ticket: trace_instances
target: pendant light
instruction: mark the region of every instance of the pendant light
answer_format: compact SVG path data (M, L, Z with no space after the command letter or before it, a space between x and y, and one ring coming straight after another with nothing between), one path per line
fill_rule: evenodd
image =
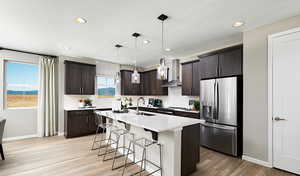
M157 18L162 22L161 35L161 54L162 56L160 60L160 63L157 69L157 79L162 80L167 80L168 78L168 68L166 64L166 60L164 56L165 47L164 44L165 44L164 41L164 21L169 17L163 14L162 14Z
M121 72L117 72L114 79L115 83L115 84L119 83L121 78L120 73ZM119 51L121 47L124 47L122 45L116 44L115 46L117 50L117 57L119 61Z
M140 84L140 75L137 70L136 60L135 61L134 72L132 73L131 82L134 84ZM135 37L135 45L136 55L135 59L138 59L137 58L137 39L140 35L139 33L135 33L131 35L134 37Z

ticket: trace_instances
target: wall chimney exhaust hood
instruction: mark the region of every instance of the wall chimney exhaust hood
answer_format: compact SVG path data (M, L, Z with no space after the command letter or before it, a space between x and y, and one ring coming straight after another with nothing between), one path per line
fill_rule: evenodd
M172 77L171 81L170 81L166 84L162 85L162 87L177 87L182 85L182 83L180 81L180 60L178 59L174 59L173 61L172 59L171 70L171 79Z

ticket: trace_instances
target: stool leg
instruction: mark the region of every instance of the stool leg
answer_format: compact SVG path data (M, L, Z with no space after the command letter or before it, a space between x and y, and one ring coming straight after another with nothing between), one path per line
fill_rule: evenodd
M98 134L99 128L99 127L98 125L95 136L94 137L92 146L92 150L96 150L94 148L95 142L96 144L96 139Z
M159 164L160 168L160 172L161 174L160 175L162 176L163 169L162 168L162 154L161 156L162 152L162 146L159 144L158 143L159 147L160 159L160 166Z
M119 144L120 136L118 136L116 140L117 140L116 145L116 147L113 158L112 170L114 170L114 167L117 154L119 146Z
M147 161L147 150L145 148L145 154L144 158L145 156L144 160L145 158L144 166L144 170L146 170L146 166L147 162L146 159Z
M106 156L108 152L108 148L111 144L111 134L110 132L107 145L105 151L103 159L104 162L106 157ZM100 153L100 150L99 151ZM98 154L99 154L99 153L98 152Z
M140 174L138 175L142 176L141 175L143 171L143 165L145 162L145 150L147 149L143 148L142 161L141 160Z
M125 141L126 143L125 139L125 135L123 135L123 155L125 155L125 145L126 147L125 143L126 145Z
M129 145L126 156L125 161L125 163L123 169L122 176L124 176L125 171L127 167L127 162L129 155L131 147L132 142L130 140ZM134 153L133 153L134 155L136 154ZM134 152L135 152L135 151L134 150Z
M104 155L99 153L101 153L101 149L105 147L103 146L102 145L103 140L104 142L104 138L103 134L100 134L99 148L98 152L98 156Z

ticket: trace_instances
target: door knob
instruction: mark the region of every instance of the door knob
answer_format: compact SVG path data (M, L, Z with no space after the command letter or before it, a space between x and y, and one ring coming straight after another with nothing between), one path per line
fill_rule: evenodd
M275 119L273 120L278 121L286 120L286 119L278 117L273 118Z

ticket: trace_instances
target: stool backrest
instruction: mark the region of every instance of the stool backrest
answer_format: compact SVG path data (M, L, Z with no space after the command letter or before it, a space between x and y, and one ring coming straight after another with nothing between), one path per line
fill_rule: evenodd
M0 119L0 144L2 144L3 135L4 133L4 129L6 121L6 119Z

